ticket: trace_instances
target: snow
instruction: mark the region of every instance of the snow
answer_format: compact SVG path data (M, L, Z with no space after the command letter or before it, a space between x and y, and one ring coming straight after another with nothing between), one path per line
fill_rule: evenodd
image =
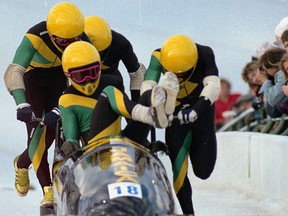
M194 0L178 1L167 0L149 1L137 0L133 1L125 0L112 1L106 0L99 1L93 0L75 0L74 2L82 11L85 15L99 15L106 19L112 28L126 36L132 43L140 61L148 66L151 52L156 48L160 47L170 35L180 33L190 35L195 42L211 46L214 50L220 75L231 79L233 90L246 93L248 88L241 78L241 70L265 41L274 42L274 28L283 17L287 16L287 0L276 0L272 2L268 0L260 1L239 0L235 1L224 0L220 2L207 0L199 1ZM0 216L32 215L39 215L39 204L42 198L41 191L33 170L30 170L31 184L36 188L23 198L17 196L14 190L14 172L12 163L15 156L25 149L26 131L24 125L16 120L15 111L15 103L8 93L2 79L2 85L0 86L1 110L0 120L1 124L0 166L1 170L0 179ZM9 64L12 60L17 47L26 31L35 24L46 19L49 9L60 0L53 1L35 0L26 1L16 0L11 0L1 3L0 12L1 27L0 44L0 69L3 74ZM193 199L197 216L224 216L229 215L262 216L287 215L287 212L281 214L273 204L269 205L252 197L248 197L243 193L231 190L221 190L216 187L199 187L194 188ZM167 171L171 173L168 158L163 158L167 167ZM163 139L163 132L157 130L157 139ZM129 77L125 74L125 86L128 86ZM122 64L121 69L126 73Z

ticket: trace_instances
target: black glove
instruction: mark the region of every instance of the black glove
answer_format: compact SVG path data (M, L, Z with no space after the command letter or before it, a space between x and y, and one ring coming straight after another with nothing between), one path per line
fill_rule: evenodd
M31 108L31 105L27 103L22 103L17 106L17 120L19 120L23 122L28 123L32 121L35 116Z
M60 110L57 107L53 108L54 109L47 113L46 113L43 119L43 124L52 129L56 129L57 123L57 122L60 118Z
M192 106L192 110L193 110L199 115L200 115L205 112L206 112L206 111L210 106L211 108L211 103L209 99L203 96L201 96L197 102Z
M67 141L63 143L61 147L61 155L65 157L66 156L79 149L80 148L80 144L77 142L73 142Z
M153 153L162 152L166 154L167 155L169 154L169 150L167 149L169 149L167 144L159 140L153 142L151 142L149 146L150 151Z

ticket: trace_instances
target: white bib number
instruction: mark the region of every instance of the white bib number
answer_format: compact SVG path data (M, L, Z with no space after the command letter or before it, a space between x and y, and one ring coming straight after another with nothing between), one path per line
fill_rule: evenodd
M116 183L113 183L108 185L108 191L110 200L111 199L119 197L127 196L141 198L142 200L142 192L141 185L136 183L130 182L120 182Z

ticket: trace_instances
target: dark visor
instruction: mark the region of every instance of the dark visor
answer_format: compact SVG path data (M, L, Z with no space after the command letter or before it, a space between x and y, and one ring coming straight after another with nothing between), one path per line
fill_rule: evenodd
M58 45L62 47L65 47L74 42L79 41L80 41L81 37L82 34L73 38L61 38L55 35L50 35L51 39Z

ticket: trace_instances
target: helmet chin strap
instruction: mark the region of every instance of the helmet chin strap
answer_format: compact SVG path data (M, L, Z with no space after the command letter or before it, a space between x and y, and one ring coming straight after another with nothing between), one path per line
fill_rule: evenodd
M179 78L179 84L181 85L182 84L191 78L194 73L197 63L193 68L191 72L189 72L191 69L187 72L185 73L184 71L185 75L183 77Z
M52 38L50 38L52 42L58 50L62 53L65 51L63 50L67 47L60 48L62 47L58 47L60 46L56 44Z

